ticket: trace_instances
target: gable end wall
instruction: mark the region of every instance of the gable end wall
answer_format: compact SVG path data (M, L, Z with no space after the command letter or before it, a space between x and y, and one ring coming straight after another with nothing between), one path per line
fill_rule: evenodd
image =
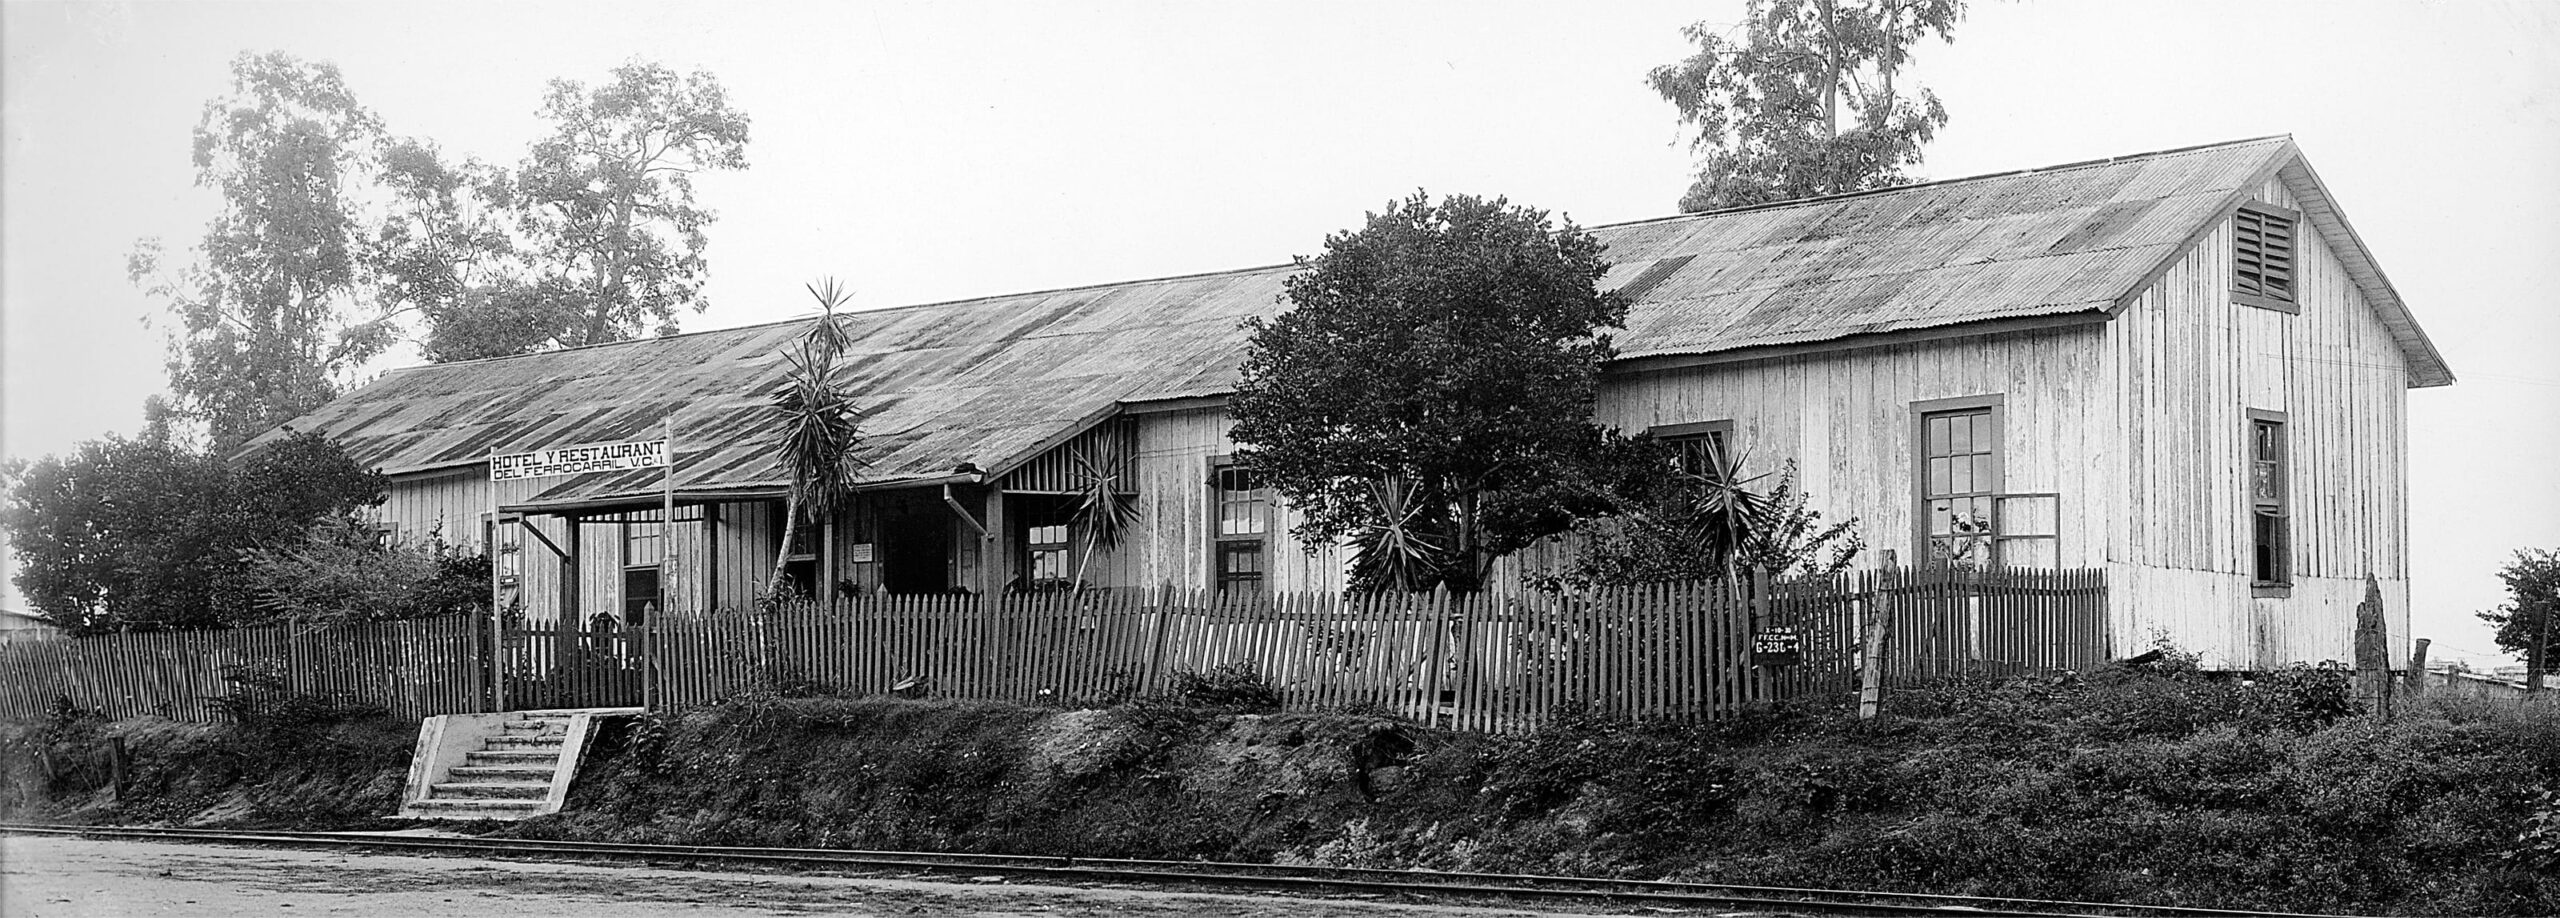
M2228 218L2106 326L2106 366L2119 402L2113 474L2123 483L2126 508L2107 533L2112 607L2118 635L2162 636L2216 668L2266 669L2292 662L2351 661L2355 611L2370 573L2385 594L2393 666L2404 660L2409 636L2406 554L2406 376L2403 355L2333 252L2308 225L2297 231L2297 315L2236 304L2231 299L2233 235ZM2285 412L2288 432L2293 584L2287 596L2253 596L2246 443L2249 408ZM2257 201L2296 210L2299 203L2280 179L2271 179L2252 196Z

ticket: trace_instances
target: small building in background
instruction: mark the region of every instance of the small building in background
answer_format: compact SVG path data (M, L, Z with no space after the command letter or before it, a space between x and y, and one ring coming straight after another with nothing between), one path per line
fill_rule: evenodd
M47 640L62 637L65 633L61 628L38 614L19 610L0 608L0 645L12 644L33 640Z

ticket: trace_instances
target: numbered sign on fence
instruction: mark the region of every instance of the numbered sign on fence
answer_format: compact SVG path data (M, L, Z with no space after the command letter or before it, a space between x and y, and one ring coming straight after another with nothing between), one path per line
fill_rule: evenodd
M1758 629L1753 632L1751 663L1756 666L1771 667L1800 665L1802 661L1803 637L1795 628L1779 626Z

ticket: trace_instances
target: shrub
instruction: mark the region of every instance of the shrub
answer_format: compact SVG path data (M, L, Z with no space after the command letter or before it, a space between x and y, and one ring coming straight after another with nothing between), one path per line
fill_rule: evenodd
M320 738L327 729L348 721L384 716L386 708L347 696L303 692L292 687L284 664L274 660L260 660L222 666L220 677L232 687L224 694L209 703L235 725L249 745L269 749L294 749Z
M1239 661L1216 666L1204 671L1182 670L1174 672L1170 680L1169 695L1190 706L1244 713L1276 712L1282 705L1281 692L1250 662Z

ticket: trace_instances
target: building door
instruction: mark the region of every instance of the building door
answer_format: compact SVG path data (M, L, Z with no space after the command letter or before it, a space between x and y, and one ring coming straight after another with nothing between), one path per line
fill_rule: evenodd
M951 585L951 547L953 536L950 509L937 500L908 499L883 503L879 520L878 551L882 564L881 583L891 593L945 593Z

